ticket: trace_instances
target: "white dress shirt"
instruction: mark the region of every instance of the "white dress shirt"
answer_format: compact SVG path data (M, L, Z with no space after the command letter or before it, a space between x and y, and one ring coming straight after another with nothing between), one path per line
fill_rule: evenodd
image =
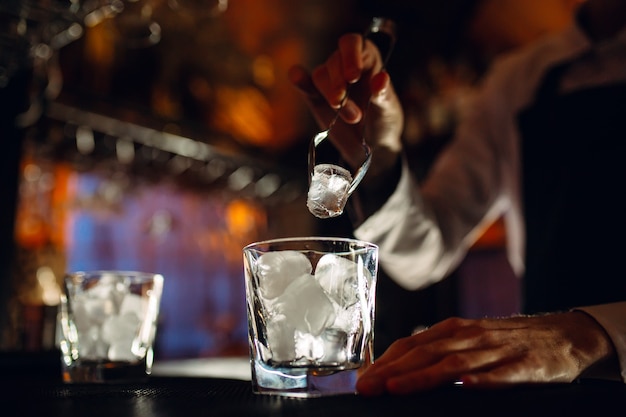
M378 211L369 217L354 230L357 238L379 244L379 264L391 278L406 289L419 289L445 278L462 261L468 249L487 226L501 215L505 218L508 258L518 277L524 273L524 215L522 206L521 181L520 134L517 129L516 115L531 102L547 70L564 61L576 61L562 79L561 91L573 91L587 86L608 84L626 80L626 29L613 39L593 44L575 24L559 34L548 37L530 47L505 56L498 60L466 107L454 138L437 160L424 183L420 187L405 162L400 180L394 192ZM621 367L621 377L626 382L626 301L618 303L582 308L604 327L617 348Z

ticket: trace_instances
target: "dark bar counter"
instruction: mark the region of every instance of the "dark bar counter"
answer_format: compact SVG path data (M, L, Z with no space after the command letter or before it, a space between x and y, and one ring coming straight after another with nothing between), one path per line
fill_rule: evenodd
M79 416L83 417L114 416L312 416L320 417L341 416L458 416L462 415L481 416L605 416L613 409L617 416L626 398L626 387L621 384L596 382L511 388L503 390L478 391L452 387L401 397L386 396L375 398L366 398L352 395L307 399L297 399L256 395L251 392L249 382L229 379L156 377L142 384L88 385L63 385L59 383L13 385L3 386L0 404L3 415L28 416ZM4 410L13 410L7 415Z
M0 416L76 416L87 417L108 416L182 416L186 417L205 416L313 416L317 417L420 416L455 416L466 415L489 416L585 416L622 415L626 397L626 383L590 380L567 384L552 384L514 387L494 390L475 390L457 386L452 386L405 396L384 396L373 398L352 395L307 399L300 399L252 394L249 380L202 377L151 376L147 382L139 383L95 385L91 384L64 384L46 360L21 357L11 360L5 357L0 361L5 372L0 377Z

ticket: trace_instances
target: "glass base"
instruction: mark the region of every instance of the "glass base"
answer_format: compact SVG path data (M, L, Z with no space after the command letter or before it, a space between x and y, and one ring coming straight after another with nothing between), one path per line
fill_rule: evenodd
M70 366L64 367L63 372L63 381L66 383L109 383L138 382L147 381L148 375L146 361L132 362L119 362L100 360L80 360L75 362Z
M309 368L301 367L297 368L277 367L271 367L261 362L252 362L252 388L254 393L261 394L305 398L339 395L356 395L356 384L359 368L334 367L322 368Z

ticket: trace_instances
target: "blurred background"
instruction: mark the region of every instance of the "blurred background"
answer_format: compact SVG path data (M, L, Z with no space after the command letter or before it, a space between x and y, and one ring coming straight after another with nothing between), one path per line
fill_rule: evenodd
M268 238L311 235L352 236L347 216L329 220L315 219L306 208L308 141L317 129L299 96L287 80L287 68L298 63L313 68L333 50L339 34L363 30L373 16L388 16L398 23L398 42L388 67L407 112L404 138L418 179L426 177L430 163L450 139L467 96L496 56L569 24L578 0L220 0L2 0L0 11L0 343L1 351L37 352L54 351L56 312L63 274L68 270L127 269L160 272L166 280L156 345L157 360L248 355L241 248L251 242ZM458 269L446 281L421 291L405 292L380 272L377 297L376 348L379 353L393 340L451 315L471 317L511 314L519 309L518 283L506 260L502 226L498 221L487 230Z

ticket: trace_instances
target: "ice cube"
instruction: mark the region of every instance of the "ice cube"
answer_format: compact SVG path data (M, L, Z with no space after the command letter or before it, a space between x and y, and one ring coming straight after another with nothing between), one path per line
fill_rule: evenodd
M92 323L85 305L84 299L82 303L78 296L77 296L72 306L73 312L73 321L76 328L78 332L84 332L88 331L91 326L95 324L101 324L99 323ZM101 319L104 320L104 317Z
M123 298L121 302L119 310L119 314L122 315L129 313L134 314L138 318L143 318L147 309L148 305L148 300L136 294L128 293Z
M100 336L101 330L100 326L93 326L78 333L79 351L80 356L86 359L100 359L106 357L107 354L108 344L102 340Z
M123 280L120 276L113 274L108 274L104 273L96 282L87 284L85 291L85 294L89 297L95 299L104 299L109 300L112 302L116 309L118 309L123 298L129 291L129 283Z
M324 353L322 359L326 363L330 362L335 363L344 363L347 358L347 347L348 337L345 331L332 328L331 329L327 329L321 334L320 339L321 339Z
M362 307L359 303L355 303L348 307L345 308L335 303L335 320L332 325L332 328L340 330L348 334L353 334L359 331L359 329L362 325Z
M334 254L326 254L320 258L315 270L315 276L320 285L329 296L341 306L346 307L351 305L359 301L359 285L365 285L370 279L362 279L370 276L369 272L364 268L359 268L357 264L350 260Z
M307 206L312 214L320 218L328 218L338 216L342 213L348 197L348 191L352 182L352 177L349 171L340 166L332 164L320 164L315 166L308 191L307 200Z
M273 310L278 313L285 316L287 320L287 325L303 332L315 335L319 335L323 329L327 327L333 323L335 319L335 313L332 303L313 276L309 274L303 274L290 283L285 290L283 294L277 297L273 306Z
M115 273L105 272L103 272L100 276L98 280L96 282L97 286L104 288L104 286L108 286L115 287L120 282L120 278L121 276Z
M85 284L85 288L84 292L87 296L91 298L104 299L112 299L114 295L117 291L117 280L109 279L105 276L97 281L93 281Z
M269 299L275 298L283 293L287 286L291 283L293 279L304 274L310 274L312 271L311 263L305 255L296 251L276 251L272 252L268 252L260 256L256 264L256 273L259 279L260 291L264 298Z
M295 329L288 324L287 318L283 315L276 315L266 324L267 338L272 360L278 362L285 362L295 360Z
M139 326L141 322L137 315L131 312L125 313L127 314L111 316L103 323L101 337L106 343L113 344L122 341L131 342L137 335Z
M134 361L138 359L132 352L132 339L130 342L127 340L121 340L117 341L109 346L107 354L109 359L113 361Z
M345 362L347 357L346 351L348 338L346 333L341 330L332 328L326 329L319 335L315 336L311 334L296 331L295 336L296 364L300 364L304 365L313 363L318 364L340 364Z
M75 318L78 320L77 327L81 321L84 323L79 326L87 327L93 325L101 325L106 319L109 316L117 313L117 307L112 299L104 298L83 297L75 299Z
M324 341L321 336L315 336L309 333L304 333L296 330L295 335L295 349L297 361L305 364L321 360L324 355Z

